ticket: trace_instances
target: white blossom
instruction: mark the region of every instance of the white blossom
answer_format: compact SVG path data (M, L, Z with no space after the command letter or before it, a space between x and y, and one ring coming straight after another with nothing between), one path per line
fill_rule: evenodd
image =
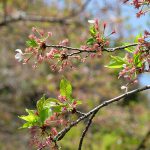
M15 51L18 53L15 55L15 59L19 61L18 62L22 61L23 59L23 53L21 49L16 49Z
M95 23L95 20L88 20L88 23L93 24Z
M127 65L125 64L121 65L124 67L122 68L126 68Z
M128 91L128 87L126 86L121 86L121 90L125 90L126 93Z

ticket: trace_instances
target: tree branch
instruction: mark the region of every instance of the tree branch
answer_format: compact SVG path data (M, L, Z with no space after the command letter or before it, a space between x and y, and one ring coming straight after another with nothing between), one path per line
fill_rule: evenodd
M150 138L150 130L149 130L144 137L139 145L136 150L143 150L144 147L145 149L145 144L148 139Z
M43 22L52 23L57 23L64 24L68 25L69 23L70 22L64 19L54 18L50 17L38 16L30 16L19 14L21 15L19 15L16 17L9 17L11 16L4 18L6 19L0 22L0 26L5 26L11 23L22 21L39 22Z
M81 150L83 142L83 140L92 122L92 120L96 114L98 110L94 112L88 120L88 122L81 136L79 145L78 150Z
M0 26L5 26L11 23L13 23L21 21L39 22L55 23L63 24L68 25L71 23L69 22L71 21L67 20L78 15L85 10L88 5L89 4L91 0L87 0L81 7L80 10L75 13L72 14L62 18L47 17L43 16L33 16L19 13L17 17L10 16L6 16L6 0L4 0L4 20L0 22ZM76 22L76 24L81 25L81 23L80 22Z
M63 18L63 19L67 19L77 16L85 10L88 5L92 0L86 0L84 4L82 5L78 11L71 14Z
M121 99L133 94L143 91L150 89L150 85L148 85L143 87L141 88L140 88L127 92L126 93L112 99L105 101L101 104L96 107L90 111L88 112L84 115L79 118L75 121L73 122L68 126L58 133L56 137L55 135L55 139L58 141L62 139L70 129L76 125L81 121L88 117L93 113L96 112L96 113L102 108L110 104L121 100Z
M67 56L71 56L76 55L82 53L94 53L98 52L95 50L90 50L78 48L68 47L70 46L56 45L46 45L46 47L55 48L60 49L64 49L76 51L77 52L75 52L68 54L67 55ZM112 48L105 48L101 50L103 51L110 52L114 52L115 51L124 49L130 47L136 46L139 44L137 43L133 43L125 46L120 46Z

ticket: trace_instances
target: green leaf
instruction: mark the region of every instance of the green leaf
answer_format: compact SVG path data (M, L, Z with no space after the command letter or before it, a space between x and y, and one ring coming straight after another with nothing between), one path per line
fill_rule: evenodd
M134 49L130 47L131 48L125 48L126 51L130 53L133 53Z
M30 122L34 122L38 120L38 116L36 115L34 110L25 109L27 110L25 111L29 114L25 116L25 115L20 116L18 117L26 121Z
M121 68L124 66L122 65L128 63L124 60L125 59L118 56L111 56L112 59L111 59L110 63L106 66L104 67L111 68Z
M119 68L123 68L123 64L121 62L119 65L119 63L115 61L111 61L107 66L104 67L111 68L115 68L113 69L117 68L115 69Z
M135 43L138 43L138 39L143 36L142 35L141 33L137 35L134 40Z
M137 54L133 56L134 64L136 65L140 64L140 58L139 60L140 55L137 55Z
M95 41L96 40L92 37L93 38L89 38L86 42L87 45L93 45Z
M52 109L53 112L58 112L56 113L62 112L62 107L63 109L64 105L56 105L58 106L53 106Z
M44 108L51 108L53 106L57 106L55 105L61 104L59 100L53 98L49 98L47 99L46 99L43 105Z
M29 128L33 126L34 126L34 124L30 122L26 122L26 123L21 126L23 127L19 127L22 129L25 128Z
M55 53L54 58L60 58L62 56L60 54L56 54Z
M96 34L95 26L91 26L90 29L90 33L92 37L93 35L93 38Z
M127 62L124 60L125 59L118 56L111 56L112 60L113 60L119 63L125 64Z
M20 128L26 128L31 127L37 124L38 124L39 118L40 117L36 115L34 110L25 109L27 110L25 111L29 114L25 116L26 115L19 116L19 118L26 121L26 123Z
M32 47L37 47L38 45L38 44L35 40L31 39L31 40L26 41L27 46Z
M78 105L82 104L82 101L80 100L78 100L76 101L77 105Z
M45 96L44 96L39 100L37 102L37 109L39 113L43 110L43 106L45 101Z
M52 114L52 110L49 108L45 108L47 109L43 109L42 112L41 110L39 114L40 120L42 123L43 124L45 120L51 116Z
M72 91L72 87L69 81L65 79L62 79L60 83L60 93L62 96L66 96L67 99L70 99L71 97Z

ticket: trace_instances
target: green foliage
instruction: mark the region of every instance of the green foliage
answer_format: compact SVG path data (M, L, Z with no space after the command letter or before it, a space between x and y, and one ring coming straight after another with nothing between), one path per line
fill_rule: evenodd
M90 38L86 41L87 46L88 45L93 45L95 41L96 40L92 37Z
M134 47L128 47L124 49L126 50L126 51L130 53L133 53L135 49ZM125 46L131 44L129 43L124 43L123 45Z
M74 108L70 105L72 105L75 100L76 99L73 99L71 95L72 95L72 87L69 81L64 78L63 78L60 83L60 92L61 96L64 96L68 99L64 102L62 102L59 100L54 98L50 98L46 99L44 94L37 102L37 106L36 104L37 110L32 110L26 109L26 112L29 114L25 116L19 116L19 118L27 122L20 128L29 128L36 125L37 126L43 126L46 120L47 119L55 113L62 113L63 109L63 107L66 107L68 111L72 110ZM80 100L76 100L76 105L82 104Z
M142 35L141 33L139 34L136 36L135 35L134 42L137 43L138 43L138 39L143 36Z
M29 47L37 47L38 45L36 41L32 39L27 41L26 40L26 45Z
M90 29L90 33L92 37L95 37L96 33L95 27L93 26L91 26Z
M60 54L56 54L55 53L54 58L60 58L62 56Z
M27 110L25 111L29 114L26 116L22 115L24 116L20 116L18 117L26 121L25 125L24 123L23 126L20 128L29 128L35 125L37 125L38 121L39 121L39 117L36 115L34 110L25 109Z
M123 68L123 64L124 64L128 63L124 60L125 59L118 56L111 56L111 60L109 64L106 66L104 67L111 68Z
M72 96L72 86L69 81L64 78L64 79L61 80L60 85L60 93L62 96L66 96L67 99L72 99L71 94Z

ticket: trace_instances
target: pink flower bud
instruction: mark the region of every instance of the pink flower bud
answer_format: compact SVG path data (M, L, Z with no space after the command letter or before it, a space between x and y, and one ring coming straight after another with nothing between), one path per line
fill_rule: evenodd
M51 37L52 36L52 32L48 32L48 36Z
M58 134L58 133L56 129L56 128L53 127L51 130L52 135L55 136Z
M35 39L35 36L32 34L28 36L30 40L31 39Z
M116 32L115 28L111 33L111 34L115 34Z
M107 25L106 21L105 23L104 21L103 23L104 31Z
M36 32L38 30L34 27L32 27L32 32Z

